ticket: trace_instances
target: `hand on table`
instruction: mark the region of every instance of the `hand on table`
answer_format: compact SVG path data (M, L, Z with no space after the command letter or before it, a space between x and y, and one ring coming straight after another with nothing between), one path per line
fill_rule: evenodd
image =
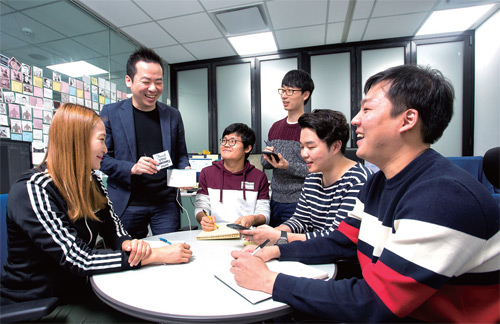
M122 243L122 250L130 253L128 261L131 266L135 266L138 264L144 259L150 256L151 252L151 248L149 244L142 240L133 239L135 240L127 240Z
M272 295L272 291L274 283L278 274L269 270L263 260L259 257L251 255L251 253L244 249L243 251L232 251L231 255L234 259L231 263L231 267L230 271L234 274L234 278L238 285L248 289L263 291Z

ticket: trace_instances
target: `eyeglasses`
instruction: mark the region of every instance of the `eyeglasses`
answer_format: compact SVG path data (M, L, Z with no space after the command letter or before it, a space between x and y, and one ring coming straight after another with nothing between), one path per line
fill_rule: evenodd
M241 142L243 141L239 140L233 138L229 139L223 138L219 140L222 146L228 145L231 146L235 146L237 142Z
M281 94L286 93L286 95L291 96L296 92L299 91L301 92L303 90L299 89L287 89L279 88L278 91L279 95L283 95Z

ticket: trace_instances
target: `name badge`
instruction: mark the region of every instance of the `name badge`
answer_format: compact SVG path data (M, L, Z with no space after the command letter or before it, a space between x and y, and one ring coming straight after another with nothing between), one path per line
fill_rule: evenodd
M169 153L167 149L166 151L158 153L153 155L153 159L158 162L157 169L160 170L164 168L166 168L172 165L174 165L173 164Z
M243 182L242 180L241 185L242 190L244 187L247 190L254 190L255 185L254 182Z

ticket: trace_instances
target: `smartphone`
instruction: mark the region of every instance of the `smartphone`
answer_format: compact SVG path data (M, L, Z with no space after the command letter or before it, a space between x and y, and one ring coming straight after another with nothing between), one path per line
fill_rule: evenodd
M227 227L237 230L249 230L250 228L244 226L239 224L231 223L226 225L228 226Z
M262 154L265 154L269 156L273 156L276 162L279 163L280 159L278 155L276 153L268 151L263 151Z

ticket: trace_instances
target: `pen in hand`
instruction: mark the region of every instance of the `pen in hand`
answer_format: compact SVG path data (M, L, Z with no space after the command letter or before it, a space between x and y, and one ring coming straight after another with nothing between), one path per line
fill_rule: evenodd
M165 239L160 237L159 239L163 242L164 242L170 245L173 244L171 242Z
M268 244L270 240L268 239L265 241L256 248L252 253L252 255L255 255L257 253Z
M212 217L203 209L203 213L212 221L213 221ZM214 222L214 226L217 230L219 228L217 224Z

